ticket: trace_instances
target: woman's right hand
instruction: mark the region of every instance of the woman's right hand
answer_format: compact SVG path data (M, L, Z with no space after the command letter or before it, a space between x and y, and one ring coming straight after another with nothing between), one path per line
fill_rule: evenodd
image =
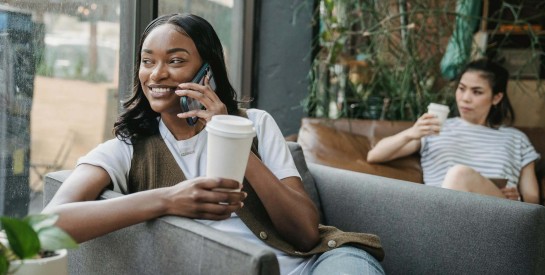
M440 120L434 115L429 113L425 113L420 117L410 129L406 134L412 139L419 139L425 136L439 134L441 127Z
M243 201L247 195L245 192L239 191L243 186L236 181L222 178L211 178L201 177L195 179L183 181L174 186L169 187L166 198L167 200L167 214L199 219L218 220L228 219L232 213L243 207ZM239 189L235 191L219 191L215 189Z

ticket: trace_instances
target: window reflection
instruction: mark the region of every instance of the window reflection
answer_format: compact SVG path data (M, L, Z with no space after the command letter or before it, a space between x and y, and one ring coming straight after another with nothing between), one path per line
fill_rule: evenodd
M117 113L118 97L119 16L120 12L119 1L113 0L80 1L36 0L0 0L0 196L0 211L2 215L23 216L29 212L38 212L41 207L40 193L43 187L42 178L47 172L64 169L72 169L77 159L101 142L111 137L111 129Z

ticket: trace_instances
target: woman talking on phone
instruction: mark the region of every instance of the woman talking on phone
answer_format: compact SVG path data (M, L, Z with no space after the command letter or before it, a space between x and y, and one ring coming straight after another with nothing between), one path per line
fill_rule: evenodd
M506 69L489 60L483 59L470 62L461 73L456 91L456 101L460 117L447 119L442 126L434 115L427 113L421 116L412 127L393 136L381 140L369 153L367 158L369 162L376 163L385 162L417 152L420 152L425 185L427 185L477 193L533 203L539 203L538 186L534 170L534 162L540 157L524 133L512 127L507 127L514 119L514 113L506 92L509 75Z
M254 109L242 111L237 108L236 94L228 80L222 46L213 28L206 20L194 15L171 14L159 17L147 26L141 38L132 95L124 104L125 110L114 125L115 138L100 145L79 160L75 169L43 212L60 214L57 225L64 229L80 243L125 227L166 215L173 215L191 218L242 239L270 248L276 253L282 274L383 274L383 270L376 258L382 259L383 253L378 238L374 235L344 232L333 228L329 231L344 237L346 242L359 246L344 245L333 249L327 246L327 237L323 236L316 208L304 190L301 180L283 137L273 118L265 111ZM217 189L238 189L243 184L233 180L206 177L206 124L215 114L243 115L252 121L257 133L258 147L250 153L242 191L222 192ZM257 206L242 203L247 196L254 196L251 201L260 201L263 216L248 223L236 214ZM270 229L281 238L262 240L253 234L251 228L262 220L269 221ZM105 187L126 195L112 200L95 200ZM201 83L194 83L195 74L207 64L210 69ZM182 113L182 106L189 107L195 99L202 107Z

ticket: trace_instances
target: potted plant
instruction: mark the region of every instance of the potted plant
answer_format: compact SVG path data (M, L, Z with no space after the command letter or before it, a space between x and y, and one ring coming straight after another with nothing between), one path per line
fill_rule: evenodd
M31 215L21 219L8 217L0 217L3 230L0 235L0 274L68 274L67 270L66 249L79 247L78 245L66 232L55 225L59 215L41 214Z

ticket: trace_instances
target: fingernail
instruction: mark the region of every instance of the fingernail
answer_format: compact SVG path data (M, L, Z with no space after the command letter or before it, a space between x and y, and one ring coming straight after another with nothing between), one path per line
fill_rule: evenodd
M244 207L244 203L242 201L241 204L241 208Z

